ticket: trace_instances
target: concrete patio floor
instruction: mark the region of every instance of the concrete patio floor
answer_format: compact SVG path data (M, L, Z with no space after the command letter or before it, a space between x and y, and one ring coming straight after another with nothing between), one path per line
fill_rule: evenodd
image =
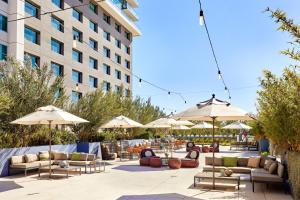
M62 176L56 176L56 179L48 180L46 173L40 180L36 173L25 177L22 175L0 178L0 200L13 200L20 199L25 200L29 199L62 200L70 199L74 200L78 199L121 200L177 200L184 199L188 200L207 199L216 199L267 200L292 200L291 196L284 193L282 187L269 186L268 188L263 184L257 184L255 193L252 192L250 181L241 181L241 190L210 190L197 187L193 188L193 176L200 171L204 163L204 157L211 154L201 154L200 159L201 166L196 169L187 169L171 170L167 168L161 168L157 169L148 167L142 167L138 166L138 161L128 161L120 162L118 161L108 162L105 172L88 174L84 174L80 176L76 175L67 179ZM251 152L228 151L227 148L221 148L221 153L216 154L219 156L224 155L242 155L244 156L256 154ZM179 157L183 157L187 154L183 150L175 152L174 156Z

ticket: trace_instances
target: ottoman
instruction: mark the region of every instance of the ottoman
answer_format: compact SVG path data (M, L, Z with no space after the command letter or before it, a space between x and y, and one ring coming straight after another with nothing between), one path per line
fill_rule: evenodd
M143 157L145 158L140 158L140 165L143 166L149 166L150 164L150 158L149 158Z
M178 158L170 158L168 162L168 165L170 169L179 169L181 166L181 160Z
M149 163L151 167L153 167L158 168L162 166L162 162L161 158L153 157L151 157Z

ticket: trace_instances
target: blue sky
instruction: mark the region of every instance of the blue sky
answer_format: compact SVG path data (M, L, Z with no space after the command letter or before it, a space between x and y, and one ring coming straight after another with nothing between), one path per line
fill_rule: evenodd
M140 0L138 12L140 19L138 25L144 35L135 39L133 51L133 73L148 81L170 90L181 92L187 101L187 105L179 96L168 94L144 83L140 87L137 78L133 82L133 89L134 95L138 95L146 99L151 96L152 103L166 109L166 112L175 111L179 112L199 102L210 98L212 93L216 94L217 98L227 100L227 95L221 82L218 78L215 64L210 49L204 27L199 26L199 5L197 0ZM255 112L256 92L259 83L257 78L261 76L263 69L268 69L277 74L281 73L283 68L292 62L288 58L280 54L280 51L288 47L288 43L291 39L288 34L276 31L277 26L267 13L261 12L268 6L274 9L279 8L285 11L298 22L300 22L300 0L281 1L277 0L253 0L249 1L231 0L222 1L212 0L202 0L206 20L224 78L232 94L232 103L250 112Z

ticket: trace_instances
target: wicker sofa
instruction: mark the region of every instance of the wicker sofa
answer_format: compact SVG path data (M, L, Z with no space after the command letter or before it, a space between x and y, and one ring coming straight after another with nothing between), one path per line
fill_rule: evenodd
M249 162L250 158L248 157L238 157L237 160L236 166L232 166L228 167L224 166L224 157L215 158L215 167L214 171L219 172L226 169L231 169L235 173L250 174L250 180L252 184L253 193L255 189L255 183L278 184L282 184L287 190L286 178L287 180L287 172L286 167L282 164L270 158L260 157L256 158L259 159L259 163L254 166L249 166ZM213 165L212 167L213 157L205 157L205 166L203 167L203 171L213 171ZM272 170L271 168L272 164L274 165Z
M36 170L40 168L42 166L48 166L49 164L49 153L48 151L44 151L36 154L28 154L16 156L12 156L10 160L9 173L9 175L11 175L13 171L24 171L25 176L27 176L27 172L32 170ZM90 173L92 166L95 170L96 164L96 155L94 154L80 153L75 152L71 154L66 153L62 152L54 151L52 152L51 153L51 159L50 161L51 165L58 165L63 161L67 161L69 165L76 166L81 166L85 168L85 172L87 172L87 167L90 167Z

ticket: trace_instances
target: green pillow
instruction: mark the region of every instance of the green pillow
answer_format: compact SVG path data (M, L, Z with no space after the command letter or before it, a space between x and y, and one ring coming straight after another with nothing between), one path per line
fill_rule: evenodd
M74 161L80 161L81 157L81 154L79 153L72 153L71 160Z
M226 167L236 167L237 165L237 161L238 161L237 157L223 157L224 165Z

